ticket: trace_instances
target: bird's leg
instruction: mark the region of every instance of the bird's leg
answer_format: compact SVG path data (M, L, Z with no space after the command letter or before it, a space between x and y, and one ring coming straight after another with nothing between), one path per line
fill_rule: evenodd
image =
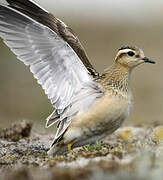
M72 147L72 143L70 143L66 146L68 147L68 151L69 153L73 153Z

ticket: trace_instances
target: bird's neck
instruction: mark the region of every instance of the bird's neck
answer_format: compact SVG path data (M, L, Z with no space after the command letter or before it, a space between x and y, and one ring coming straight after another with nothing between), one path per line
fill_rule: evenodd
M114 63L113 65L104 72L104 77L102 81L104 82L102 82L105 87L111 88L126 93L129 91L129 86L130 74L131 72L129 67L125 66L122 65L118 63Z

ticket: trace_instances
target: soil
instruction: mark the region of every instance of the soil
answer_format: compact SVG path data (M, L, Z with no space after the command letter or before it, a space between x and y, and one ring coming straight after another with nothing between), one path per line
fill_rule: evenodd
M44 135L40 133L36 133L32 128L32 124L27 121L22 121L12 125L7 128L0 129L0 180L11 180L15 179L20 180L62 180L84 180L82 179L91 180L113 180L117 179L126 180L155 180L153 179L162 180L163 174L163 126L157 124L129 127L123 127L119 129L113 134L105 138L102 143L98 142L94 145L87 145L87 146L74 149L72 153L66 153L68 154L53 157L49 157L46 153L49 147L49 144L52 140L53 135Z

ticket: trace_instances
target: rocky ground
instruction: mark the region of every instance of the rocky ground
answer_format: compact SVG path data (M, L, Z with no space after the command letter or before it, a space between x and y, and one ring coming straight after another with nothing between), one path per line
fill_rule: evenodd
M163 174L163 126L157 124L147 125L149 126L125 127L121 128L113 134L105 139L102 143L98 142L94 145L87 145L81 148L76 148L73 153L54 157L48 157L47 152L49 144L52 140L52 136L48 135L42 135L34 132L30 123L26 121L24 121L14 124L7 128L2 128L0 131L0 179L11 180L15 179L20 180L58 180L75 180L79 179L94 180L114 180L118 179L125 180L155 180L153 179L162 180Z

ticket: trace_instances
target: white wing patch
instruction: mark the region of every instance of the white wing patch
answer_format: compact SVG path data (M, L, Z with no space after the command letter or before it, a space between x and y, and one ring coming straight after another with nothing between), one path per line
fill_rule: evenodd
M56 135L57 138L62 134L71 122L70 116L80 111L81 107L85 104L90 104L98 97L99 89L98 87L96 91L91 84L96 84L92 80L88 74L87 70L79 58L74 51L67 42L66 42L53 31L49 28L33 20L27 16L11 8L6 6L0 5L0 37L2 37L4 41L17 56L24 64L30 67L30 71L33 73L39 84L41 84L47 95L57 112L60 117L60 121L63 121L58 129L58 133ZM87 88L89 93L83 94L79 91L84 88L86 84L88 84ZM86 100L88 95L90 95L89 101L87 103ZM71 105L72 108L68 107Z

